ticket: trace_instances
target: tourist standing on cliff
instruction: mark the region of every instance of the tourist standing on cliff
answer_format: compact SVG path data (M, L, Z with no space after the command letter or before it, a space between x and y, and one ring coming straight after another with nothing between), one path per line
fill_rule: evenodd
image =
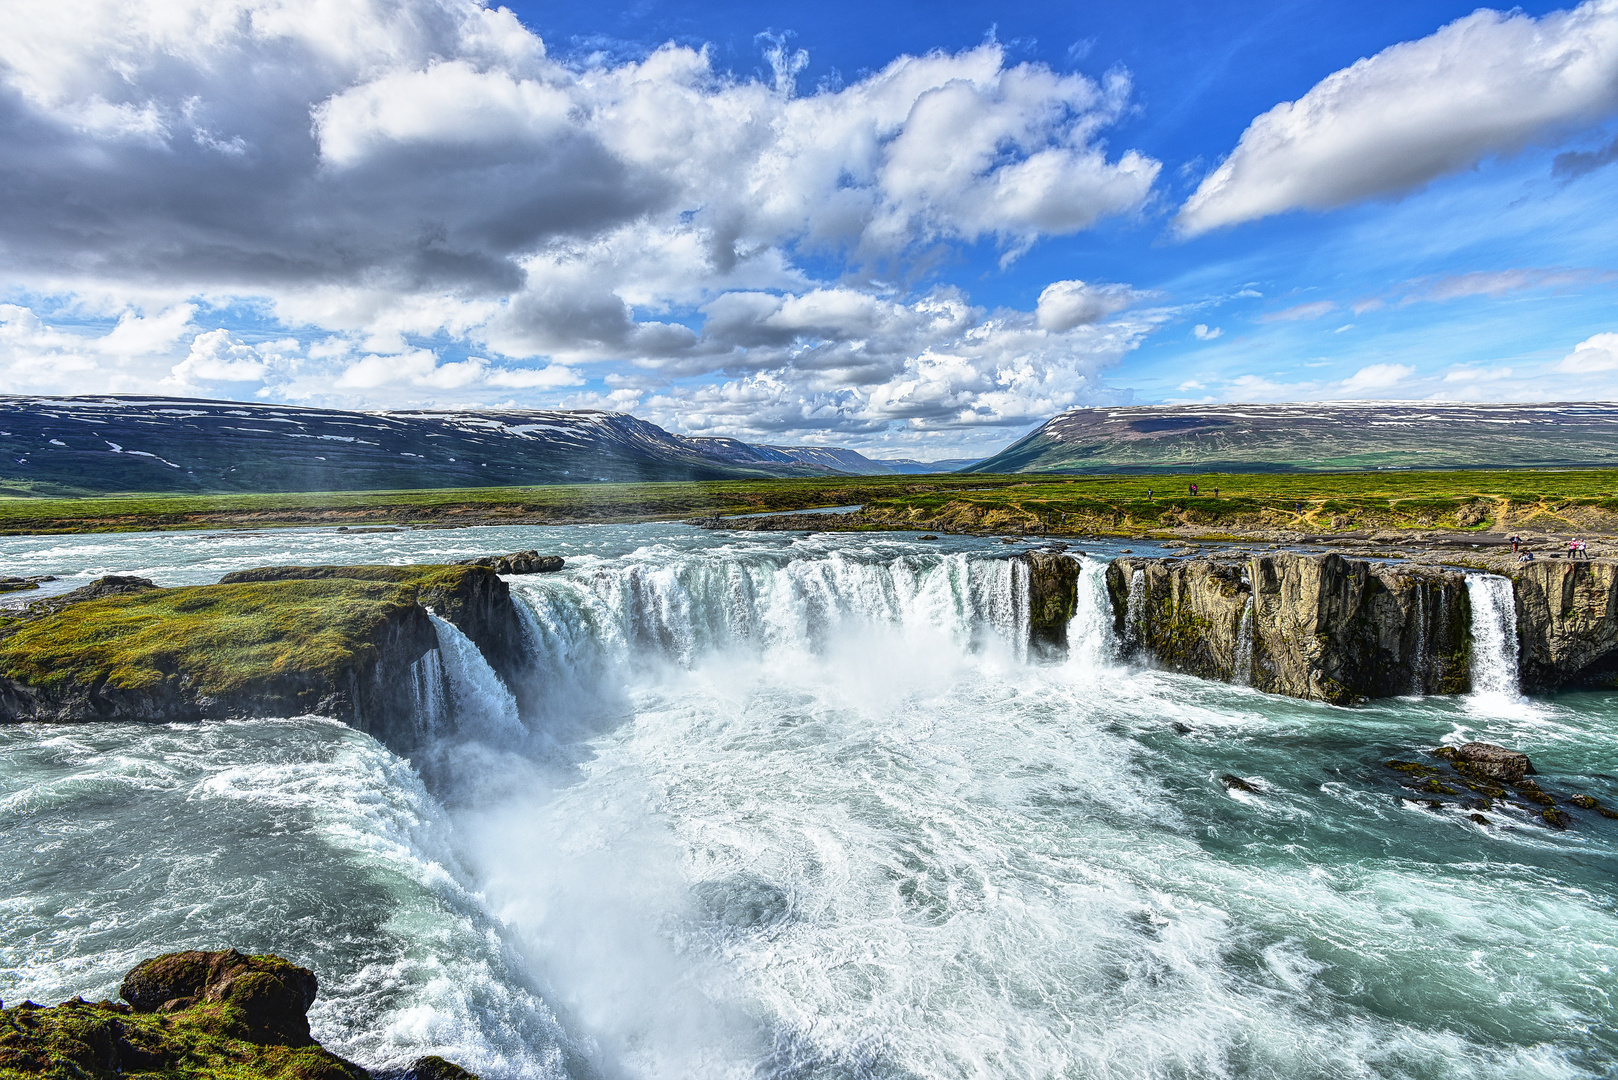
M1515 535L1509 537L1513 554L1519 553L1520 542L1520 538Z

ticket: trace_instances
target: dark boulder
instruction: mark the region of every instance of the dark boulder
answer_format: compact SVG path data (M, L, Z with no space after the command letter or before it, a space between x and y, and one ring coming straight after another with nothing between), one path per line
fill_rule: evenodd
M479 1080L475 1075L447 1060L434 1054L417 1059L403 1075L400 1080Z
M488 567L501 575L514 575L557 572L564 568L565 561L562 557L553 555L540 555L537 550L526 550L499 556L490 556L460 561L456 564Z
M1435 755L1448 760L1460 772L1509 784L1518 784L1526 775L1535 775L1536 771L1527 755L1493 744L1472 742L1457 748L1443 747L1435 751Z

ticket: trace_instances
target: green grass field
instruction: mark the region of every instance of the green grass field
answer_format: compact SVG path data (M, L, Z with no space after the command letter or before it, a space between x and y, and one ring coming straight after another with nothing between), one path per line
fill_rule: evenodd
M1389 471L1318 474L1184 474L1173 476L1025 477L1023 483L986 492L928 492L872 501L866 517L887 528L908 520L918 527L959 531L1046 531L1055 533L1136 535L1182 526L1242 530L1286 528L1325 532L1361 531L1371 529L1478 530L1496 526L1586 526L1618 515L1618 469L1593 470L1394 472Z
M279 525L403 523L458 524L620 522L851 505L910 492L1014 485L1024 479L1004 476L966 477L948 476L919 478L915 476L763 479L651 483L604 483L519 487L254 495L134 495L73 499L49 498L0 498L0 536L24 533L275 526Z
M1183 525L1349 530L1370 528L1480 529L1499 524L1585 525L1618 515L1618 469L1571 470L1239 474L1067 477L964 475L738 480L368 492L193 496L137 495L83 499L0 498L0 534L341 524L459 524L624 522L863 504L870 509L850 526L968 531L1022 530L1130 535Z

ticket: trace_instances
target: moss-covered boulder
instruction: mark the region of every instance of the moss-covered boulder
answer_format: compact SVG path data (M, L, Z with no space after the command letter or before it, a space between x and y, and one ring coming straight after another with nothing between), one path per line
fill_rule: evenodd
M234 950L214 952L192 951L168 954L143 962L126 975L119 993L137 1012L171 1012L201 1003L230 1005L241 1010L243 1019L261 1042L301 1046L312 1042L306 1015L317 994L317 980L312 972L273 955L246 956Z
M74 999L48 1009L29 1002L0 1011L0 1080L113 1080L122 1076L165 1080L370 1080L367 1070L325 1050L310 1037L306 1014L318 991L314 973L275 955L248 956L228 949L220 952L187 951L146 960L127 974L120 992L129 1004ZM426 1057L414 1063L406 1075L425 1080L478 1080L475 1076L439 1057Z

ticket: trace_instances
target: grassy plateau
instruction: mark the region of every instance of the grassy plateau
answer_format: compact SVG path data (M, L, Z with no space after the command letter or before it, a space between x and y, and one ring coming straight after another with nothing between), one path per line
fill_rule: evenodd
M1394 471L1292 474L1214 473L1115 476L961 475L762 479L258 495L129 495L78 499L0 498L0 535L137 530L248 528L307 525L467 525L605 523L679 519L860 504L867 510L837 524L852 529L923 529L958 532L1031 531L1078 535L1139 535L1180 528L1341 532L1387 529L1470 531L1506 528L1618 531L1618 469Z

